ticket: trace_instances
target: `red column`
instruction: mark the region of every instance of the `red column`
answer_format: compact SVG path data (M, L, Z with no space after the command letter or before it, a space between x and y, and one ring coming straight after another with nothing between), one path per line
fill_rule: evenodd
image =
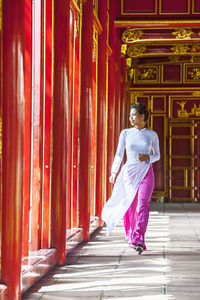
M64 264L66 260L65 250L66 246L66 211L67 189L67 117L68 95L69 69L69 7L69 0L61 1L54 2L54 21L55 26L54 35L55 33L54 42L55 51L54 56L54 86L53 119L53 152L52 175L52 213L51 222L52 226L51 235L51 246L57 248L58 252L58 264Z
M114 149L115 151L114 145L115 139L114 141L115 131L115 68L116 46L116 30L114 25L115 15L115 11L116 1L110 1L109 20L110 20L109 33L109 43L112 50L112 54L109 58L108 73L108 131L107 152L107 190L106 199L107 201L110 195L111 195L112 187L112 186L109 181L109 178L114 157Z
M121 88L121 70L120 45L120 39L119 30L117 30L117 34L116 49L116 62L115 67L116 71L115 82L115 152L116 150L119 138L120 131L121 129L120 123L121 110L120 112L121 102L120 98Z
M81 54L82 58L81 63L81 90L80 113L80 154L79 177L79 226L83 228L83 236L84 240L89 240L90 214L90 189L91 147L91 129L92 107L92 59L93 37L93 18L91 17L93 14L93 0L88 0L83 2L82 11L82 35Z
M97 171L96 180L96 215L100 218L105 196L105 176L106 176L104 167L105 155L105 131L106 125L105 127L106 109L106 67L107 35L107 0L102 0L99 6L99 12L98 16L103 29L102 33L99 35L98 50L99 48L98 55L98 89L97 112L97 163L96 167Z
M8 299L13 300L17 300L21 299L21 270L22 248L22 219L23 197L23 137L24 115L24 0L15 1L14 0L3 1L3 91L3 113L2 136L2 159L3 163L2 186L2 207L3 211L2 222L2 246L1 261L2 265L1 272L1 281L8 286Z
M28 252L29 228L29 216L30 194L30 183L31 161L31 71L32 73L31 67L32 63L31 48L31 20L32 22L31 13L31 4L32 6L31 0L25 0L25 8L26 6L25 13L25 105L24 128L24 188L24 198L23 221L23 256L28 256Z

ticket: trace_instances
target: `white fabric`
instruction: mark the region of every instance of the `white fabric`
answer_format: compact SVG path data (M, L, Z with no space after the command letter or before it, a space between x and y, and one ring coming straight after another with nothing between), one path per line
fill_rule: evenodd
M111 196L104 206L101 217L107 226L107 235L109 235L112 230L117 224L124 215L131 204L135 196L138 189L139 185L145 176L149 169L150 164L160 159L159 142L157 134L155 131L144 128L140 130L134 127L135 128L127 129L123 130L120 135L119 140L117 151L114 159L111 171L117 173L121 164L124 154L125 149L126 151L127 160L122 168L118 176ZM140 162L137 157L138 153L148 154L150 158L150 162Z

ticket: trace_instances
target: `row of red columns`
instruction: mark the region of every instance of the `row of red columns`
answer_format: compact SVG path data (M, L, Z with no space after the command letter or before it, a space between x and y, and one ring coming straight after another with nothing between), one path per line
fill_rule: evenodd
M21 271L22 245L23 187L25 182L23 177L24 161L24 99L26 94L24 90L25 34L24 16L27 0L5 0L3 4L3 95L2 158L3 162L2 191L2 261L1 280L8 288L8 299L17 300L21 299ZM56 2L54 6L54 78L53 107L53 151L52 174L51 205L51 246L56 248L58 255L57 262L61 265L66 263L66 231L67 201L67 178L71 174L67 174L68 116L69 68L69 22L70 0ZM120 92L120 57L116 55L115 49L116 43L116 30L114 26L114 13L110 15L111 24L110 29L112 54L109 59L108 66L108 119L107 152L105 152L106 129L106 99L107 23L107 0L102 0L99 6L99 18L103 31L99 37L98 50L98 91L97 114L97 149L96 206L96 214L100 219L102 206L112 190L105 178L109 174L116 144L113 136L118 135L121 127L120 120ZM90 184L91 162L92 82L93 71L92 67L93 31L93 0L87 0L82 2L81 71L80 129L79 136L80 140L79 191L79 226L83 228L83 240L89 240L90 216ZM107 169L104 162L106 153L108 162ZM27 83L28 89L30 89L29 83Z

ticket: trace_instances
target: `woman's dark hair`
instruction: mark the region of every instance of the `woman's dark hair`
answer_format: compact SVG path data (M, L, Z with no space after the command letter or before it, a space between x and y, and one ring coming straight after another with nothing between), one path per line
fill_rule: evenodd
M132 108L136 109L136 110L141 116L143 113L144 117L144 121L147 122L149 117L149 112L146 108L146 106L140 103L136 103L132 105L131 108L132 110Z

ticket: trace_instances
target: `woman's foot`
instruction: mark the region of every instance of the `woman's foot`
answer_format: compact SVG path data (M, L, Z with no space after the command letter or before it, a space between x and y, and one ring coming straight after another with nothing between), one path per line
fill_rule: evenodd
M137 251L139 255L143 252L144 248L144 245L142 244L138 244L140 243L136 244L135 250Z

